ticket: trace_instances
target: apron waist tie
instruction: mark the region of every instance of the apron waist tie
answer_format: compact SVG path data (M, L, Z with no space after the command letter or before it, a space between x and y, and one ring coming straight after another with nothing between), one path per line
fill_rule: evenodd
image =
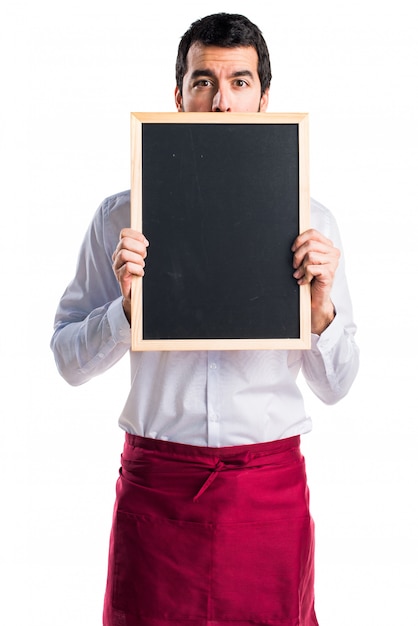
M197 502L197 500L201 497L214 481L222 470L226 467L230 466L235 467L241 467L246 465L249 459L247 459L226 461L218 460L215 466L199 490L193 498L193 502Z

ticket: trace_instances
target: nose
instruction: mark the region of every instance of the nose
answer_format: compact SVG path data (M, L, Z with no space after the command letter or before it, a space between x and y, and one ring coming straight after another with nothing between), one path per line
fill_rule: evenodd
M232 111L229 104L228 99L224 90L218 89L218 90L213 99L212 104L212 112L227 112Z

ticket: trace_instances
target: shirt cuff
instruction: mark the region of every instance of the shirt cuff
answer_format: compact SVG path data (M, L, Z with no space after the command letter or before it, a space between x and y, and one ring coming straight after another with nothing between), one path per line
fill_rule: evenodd
M131 344L131 329L128 321L125 315L122 304L122 296L111 303L108 308L107 315L109 325L113 339L117 343L122 343Z
M311 337L311 349L316 350L322 353L329 352L339 341L344 332L344 329L341 322L341 319L337 312L333 320L325 330L320 335L312 334Z

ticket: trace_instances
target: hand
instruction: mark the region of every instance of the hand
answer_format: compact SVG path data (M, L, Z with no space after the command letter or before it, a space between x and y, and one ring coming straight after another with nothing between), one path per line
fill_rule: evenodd
M310 229L297 237L291 249L294 254L293 266L295 270L294 275L299 285L311 284L311 293L312 333L321 334L333 320L335 315L334 307L330 295L340 256L340 252L330 240L314 229Z
M133 276L144 276L145 259L147 255L147 250L149 243L143 234L131 228L121 230L119 242L112 256L113 264L113 270L119 283L123 299L123 308L126 316L129 322L131 321L131 285Z

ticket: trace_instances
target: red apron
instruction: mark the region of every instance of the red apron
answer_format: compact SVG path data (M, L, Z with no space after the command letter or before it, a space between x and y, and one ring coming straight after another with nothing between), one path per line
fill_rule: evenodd
M123 452L110 542L109 567L104 609L104 626L318 626L314 609L314 532L309 510L309 495L299 437L259 444L219 448L205 448L150 439L127 434Z

